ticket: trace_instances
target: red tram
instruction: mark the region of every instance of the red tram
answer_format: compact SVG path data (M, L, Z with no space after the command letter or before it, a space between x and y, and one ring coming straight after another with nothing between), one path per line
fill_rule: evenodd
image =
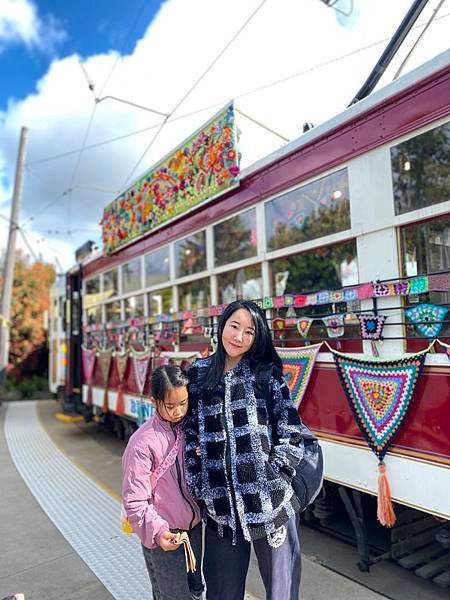
M415 399L385 457L394 498L406 539L397 532L384 547L386 554L398 559L433 541L437 532L450 547L443 522L450 520L450 355L446 345L450 344L450 246L450 53L446 53L390 84L237 175L235 142L225 130L228 164L213 162L211 148L203 156L203 186L207 183L209 167L216 180L227 170L231 185L177 211L168 220L142 226L161 194L163 208L172 210L170 172L190 154L182 149L145 175L105 210L103 228L106 253L91 254L69 277L69 288L81 294L86 375L81 382L79 344L69 344L69 392L80 387L83 402L97 417L109 419L119 433L126 435L152 411L142 373L165 360L190 360L213 349L215 324L223 306L238 297L257 299L266 312L279 348L303 348L322 343L309 379L303 387L299 412L321 441L325 460L325 491L312 511L323 523L330 523L337 505L346 506L360 541L361 569L369 566L364 513L372 514L370 497L377 494L376 460L352 410L331 351L369 361L417 355L428 348L415 390ZM363 335L358 315L383 316L383 334L372 340ZM196 151L208 142L204 130L192 139ZM398 540L411 540L398 551ZM156 188L151 188L157 173L160 177ZM419 533L425 541L414 545ZM137 225L130 224L137 213Z

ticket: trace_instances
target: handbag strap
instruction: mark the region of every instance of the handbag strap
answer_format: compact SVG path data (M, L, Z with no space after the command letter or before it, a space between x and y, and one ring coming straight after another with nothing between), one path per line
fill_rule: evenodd
M175 443L174 444L160 465L151 473L150 478L152 489L155 489L157 484L159 480L175 462L182 442L183 436L183 432L180 428L176 433Z

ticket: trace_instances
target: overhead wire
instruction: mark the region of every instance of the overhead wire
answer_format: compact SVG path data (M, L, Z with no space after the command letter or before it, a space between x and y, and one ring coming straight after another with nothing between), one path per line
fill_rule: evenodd
M356 55L360 53L373 48L389 40L391 38L383 38L364 46L302 70L238 94L234 96L235 100L254 94L287 82L291 80L321 69ZM136 136L158 128L161 124L154 124L147 127L129 132L125 134L99 142L85 146L84 150L90 150L117 142L127 138ZM224 105L229 98L224 98L222 100L171 119L166 123L168 125ZM27 162L29 166L40 164L51 161L70 156L79 152L79 148ZM446 13L434 19L435 22L448 17L450 13ZM424 24L417 24L413 29L420 28Z
M396 80L400 75L416 48L424 36L429 27L432 23L441 7L446 0L441 0L433 11L428 21L404 59L395 74L392 80Z
M213 60L206 69L196 80L177 103L160 125L139 159L125 180L121 189L124 189L134 174L144 158L155 142L165 125L182 104L189 96L192 92L210 71L242 32L265 4L266 4L267 0L262 0L229 41Z

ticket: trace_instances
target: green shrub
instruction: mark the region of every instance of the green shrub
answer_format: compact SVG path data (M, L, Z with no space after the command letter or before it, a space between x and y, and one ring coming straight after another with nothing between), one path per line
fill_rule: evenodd
M22 399L27 399L32 398L37 390L35 385L32 379L27 379L20 382L17 387L18 392L19 392Z

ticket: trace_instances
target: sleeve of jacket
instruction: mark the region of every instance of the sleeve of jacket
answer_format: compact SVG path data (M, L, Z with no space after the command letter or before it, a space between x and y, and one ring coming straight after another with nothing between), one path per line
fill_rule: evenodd
M292 402L289 389L278 369L273 369L272 375L270 381L270 389L273 396L273 421L274 445L272 449L270 461L273 467L278 470L286 476L292 478L295 473L295 468L302 459L304 451L304 446L301 431L301 421L297 411Z
M152 457L148 445L142 440L135 441L131 439L122 458L123 474L122 496L124 509L133 530L140 539L143 545L149 549L158 546L160 537L164 532L169 530L169 524L156 511L153 504L150 477L152 469Z
M198 369L195 365L190 368L188 374L189 382L188 386L189 402L188 412L185 418L185 462L186 480L190 493L194 498L201 499L201 493L202 485L201 481L202 467L201 457L197 455L196 449L200 447L199 430L198 397L199 399L198 384Z

